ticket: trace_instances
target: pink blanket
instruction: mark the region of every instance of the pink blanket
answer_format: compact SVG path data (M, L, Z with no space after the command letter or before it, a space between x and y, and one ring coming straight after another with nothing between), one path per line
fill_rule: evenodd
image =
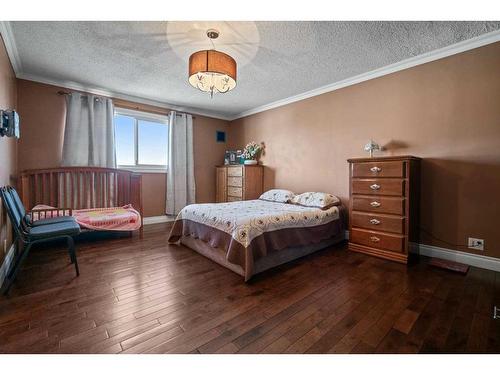
M72 215L81 227L96 230L130 231L138 230L141 226L141 216L130 204L122 207L99 208L87 209L73 210ZM43 205L38 205L33 208L33 210L44 209L50 209L54 207ZM59 215L56 213L48 213L44 215L40 218L55 216ZM37 221L40 217L34 212L32 219Z

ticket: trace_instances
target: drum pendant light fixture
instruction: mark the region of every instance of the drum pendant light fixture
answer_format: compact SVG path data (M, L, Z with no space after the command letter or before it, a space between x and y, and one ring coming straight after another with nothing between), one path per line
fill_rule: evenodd
M214 48L209 50L204 50L198 51L192 54L189 59L189 83L194 87L204 92L209 92L211 97L213 98L214 93L225 93L235 88L236 84L237 66L236 62L232 57L225 53L218 51ZM219 35L218 31L210 28L207 32L207 36L210 40L213 47L213 40L217 39Z

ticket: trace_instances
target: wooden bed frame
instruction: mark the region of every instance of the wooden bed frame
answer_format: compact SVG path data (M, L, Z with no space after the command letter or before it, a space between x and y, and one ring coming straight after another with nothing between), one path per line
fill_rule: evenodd
M38 204L42 204L70 210L80 209L116 207L131 204L141 215L140 234L142 238L143 224L142 187L142 175L125 170L95 167L64 167L24 171L20 174L19 191L21 199L25 207L30 210Z

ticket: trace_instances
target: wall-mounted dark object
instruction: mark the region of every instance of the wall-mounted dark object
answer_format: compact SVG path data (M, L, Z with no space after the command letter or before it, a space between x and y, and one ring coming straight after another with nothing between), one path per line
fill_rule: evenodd
M18 138L20 137L19 124L19 117L17 112L13 110L0 110L0 136L14 137Z
M226 143L226 132L224 131L216 131L216 142Z

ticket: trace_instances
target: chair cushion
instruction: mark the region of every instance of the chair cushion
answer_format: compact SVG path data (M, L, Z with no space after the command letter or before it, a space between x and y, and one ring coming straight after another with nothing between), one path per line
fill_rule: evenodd
M33 241L34 240L48 239L51 238L66 235L72 236L80 234L80 228L76 221L68 221L64 222L49 224L41 225L29 228L28 233L29 239Z
M66 222L76 222L75 218L71 216L59 216L57 217L40 219L29 223L30 226L34 227L42 225L52 224ZM28 217L29 219L29 214Z

